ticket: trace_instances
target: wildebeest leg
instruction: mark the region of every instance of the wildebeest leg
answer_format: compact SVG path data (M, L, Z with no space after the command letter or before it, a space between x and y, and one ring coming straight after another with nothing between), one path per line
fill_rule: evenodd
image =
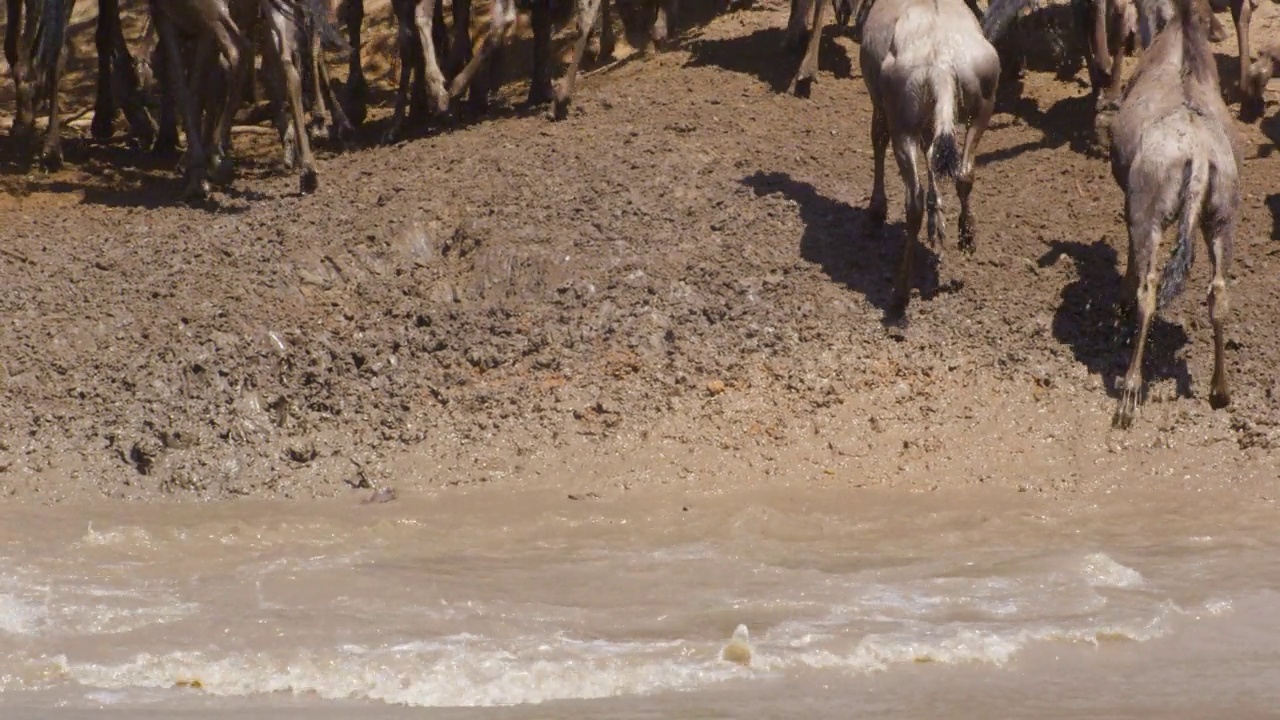
M809 3L817 2L821 0L790 0L790 8L787 26L784 35L783 46L786 51L797 51L806 45L807 33L806 23L809 17Z
M970 196L974 185L976 169L976 156L980 141L990 122L995 106L997 88L995 79L991 79L984 95L978 99L977 109L974 113L967 130L959 172L956 177L956 188L960 206L958 249L967 254L973 254L976 250L976 224L973 218L970 202Z
M877 105L873 104L872 133L872 143L874 163L873 176L873 184L868 211L871 221L877 226L882 225L887 217L888 202L885 187L885 162L890 139L885 112Z
M513 0L493 0L491 9L490 28L479 51L453 80L447 98L457 98L469 86L474 75L490 58L500 45L504 43L509 28L516 21L516 12Z
M242 98L242 91L248 76L248 69L254 60L252 45L240 32L228 14L224 12L214 25L213 34L228 68L228 89L220 111L214 137L218 139L210 156L210 161L217 170L221 181L229 182L232 170L229 154L229 142L231 125Z
M1107 42L1107 9L1108 0L1075 0L1074 5L1077 13L1077 17L1082 23L1086 38L1087 55L1086 62L1090 76L1091 91L1097 103L1103 90L1110 82L1111 58Z
M389 127L383 137L383 143L393 143L398 141L402 132L409 101L410 86L415 67L421 67L417 57L421 52L413 27L412 18L412 0L398 0L392 5L398 17L398 46L400 57L400 74L393 113Z
M29 133L31 128L30 112L25 118L26 128L19 122L23 119L21 104L21 96L25 65L20 66L19 46L22 35L24 0L7 0L6 5L7 22L5 27L4 54L15 84L15 95L18 102L17 112L11 128L11 135L18 140L24 132ZM23 53L29 58L29 47Z
M565 118L575 88L578 71L593 27L595 23L595 18L604 0L590 0L586 6L581 8L580 23L581 33L574 46L574 51L570 64L555 93L555 101L553 117L558 120ZM535 50L535 58L539 56Z
M1210 320L1214 333L1215 360L1210 392L1210 403L1214 409L1225 407L1230 403L1230 399L1225 362L1225 333L1226 317L1229 312L1229 303L1226 276L1230 253L1234 240L1234 223L1219 224L1216 228L1206 222L1206 237L1213 266L1213 277L1210 287L1208 300Z
M925 211L925 192L920 183L917 164L919 149L915 139L905 136L895 136L893 140L895 158L906 189L906 234L901 262L898 271L891 301L887 314L889 319L897 319L903 316L909 302L912 270L914 261L914 249L918 242Z
M348 31L348 41L351 46L348 75L346 86L347 115L356 126L362 124L367 116L367 104L368 86L363 72L361 58L361 33L363 18L363 0L346 0L346 23Z
M1138 279L1138 287L1136 307L1138 327L1130 362L1122 384L1122 394L1113 421L1116 427L1127 428L1132 424L1141 400L1143 380L1142 365L1145 345L1151 324L1157 308L1157 296L1159 280L1154 261L1160 244L1162 233L1158 218L1145 216L1131 219L1129 225L1130 243L1137 245L1132 251L1132 257L1136 260L1135 275Z
M1121 284L1121 307L1127 309L1128 304L1136 300L1138 288L1138 272L1136 262L1136 250L1134 242L1128 242L1126 269ZM1124 213L1125 218L1132 217L1129 193L1125 192Z
M156 136L156 128L141 91L141 82L122 27L118 0L99 0L99 30L105 21L108 48L98 47L99 54L106 50L112 56L109 92L105 107L96 107L94 122L99 122L100 111L110 121L114 121L113 100L122 109L132 135L142 148L150 148ZM112 127L92 129L95 137L110 137ZM105 130L105 135L97 134Z
M852 5L853 0L833 0L833 5L834 17L839 27L848 27L854 12Z
M453 24L452 28L453 36L450 40L446 66L446 70L450 78L456 77L472 58L471 17L471 0L454 0L452 6Z
M652 28L651 36L655 49L662 49L667 45L668 41L673 39L675 32L675 25L677 10L677 0L657 0L657 10L654 24Z
M550 0L533 0L531 10L532 29L534 34L533 51L533 69L530 88L527 100L529 105L537 105L552 101L555 97L551 78L552 24ZM584 37L590 35L591 26L587 26L584 32ZM575 45L575 58L579 57L576 44ZM584 38L579 37L579 45Z
M616 39L612 22L611 0L601 0L599 19L594 27L598 34L592 36L595 40L589 44L588 50L594 59L592 63L599 63L606 62L613 58L616 48Z
M945 236L945 220L942 213L942 203L937 191L936 183L937 179L932 162L925 161L927 186L925 199L927 236L931 247L935 248L935 252L940 256L941 252L940 244ZM926 158L932 157L934 148L930 147L925 150Z
M33 80L32 50L34 46L39 23L35 19L37 15L37 0L8 0L8 24L6 28L6 53L15 86L15 113L10 136L19 144L25 146L35 133L35 87Z
M439 65L433 34L433 24L436 13L435 5L443 0L422 0L413 7L413 17L421 50L421 56L423 75L434 105L435 112L444 113L448 108L451 95L447 90L445 80Z
M201 138L210 154L215 154L218 145L222 139L217 133L216 114L220 108L216 99L224 97L228 87L229 70L222 66L220 58L216 57L212 41L206 38L200 38L196 43L196 49L189 77L194 88L193 93L197 109L196 113L201 125ZM210 171L216 171L216 163L211 163Z
M21 33L23 0L6 0L6 11L7 19L4 42L4 52L6 60L12 69L18 63L18 40Z
M311 128L313 142L322 133L327 133L332 142L339 143L352 129L338 103L332 102L329 92L330 84L326 65L323 60L323 56L320 31L316 24L326 21L322 19L313 24L307 24L307 48L306 59L307 75L311 85L313 98Z
M205 151L201 139L201 130L191 89L184 75L181 63L181 50L178 42L176 29L162 11L155 20L166 63L166 85L174 96L178 111L182 116L187 142L184 197L188 199L199 199L207 196L209 188L206 176Z
M318 186L318 177L308 135L302 103L302 84L299 71L294 61L297 48L289 18L282 13L272 11L268 15L267 40L266 44L270 62L275 64L285 83L285 96L290 110L295 140L298 150L298 160L301 167L300 192L304 194L314 193Z
M269 101L273 123L281 140L283 165L290 170L295 170L299 166L296 134L287 100L287 88L279 63L275 62L273 54L268 49L260 76Z
M1231 0L1231 9L1237 32L1239 59L1239 85L1242 95L1241 112L1248 117L1255 117L1262 114L1264 105L1263 100L1264 85L1257 82L1261 77L1252 73L1249 37L1250 20L1253 7L1253 0Z
M325 101L328 105L331 121L329 129L329 136L330 142L340 145L344 144L354 133L354 127L338 100L331 77L328 72L326 64L322 62L317 65L321 81L320 84L323 89Z
M1110 70L1107 79L1107 83L1098 100L1098 107L1110 110L1118 107L1123 85L1123 65L1126 47L1126 35L1132 32L1132 28L1127 27L1121 18L1114 21L1107 26L1108 36L1109 60Z
M821 0L810 0L813 8L813 14L812 31L810 32L806 50L798 70L789 87L789 92L802 96L808 96L811 85L817 76L819 49L823 28L823 9L826 3Z
M177 103L170 76L166 53L162 43L157 43L152 54L152 66L154 67L159 88L159 115L156 139L151 149L153 154L164 157L176 154L178 146L178 121Z
M59 86L65 63L64 47L56 47L53 51L51 67L44 67L43 85L48 94L49 106L48 122L41 157L41 164L47 171L58 170L62 165L63 158L61 144L59 109ZM65 28L74 9L75 0L68 0L65 4L65 16L46 19L46 22L50 21L60 23L64 29L61 36L65 39ZM41 32L50 32L47 26Z
M90 128L92 137L98 140L108 140L112 135L112 129L116 109L113 101L111 80L113 76L114 45L115 35L109 25L113 21L119 23L118 10L114 6L116 0L99 0L98 16L95 33L95 44L98 57L98 68L97 91L94 109L94 117Z
M1225 28L1217 18L1215 13L1227 10L1233 0L1195 0L1195 4L1203 10L1209 22L1209 29L1208 36L1211 42L1220 42L1226 39L1227 33Z

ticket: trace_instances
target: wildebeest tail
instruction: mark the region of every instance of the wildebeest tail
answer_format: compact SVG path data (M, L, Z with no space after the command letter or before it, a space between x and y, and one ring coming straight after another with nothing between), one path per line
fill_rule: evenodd
M65 17L69 8L66 0L41 0L39 4L41 9L40 14L41 29L35 50L38 61L46 73L53 74L64 44L66 27L69 18Z
M956 81L954 73L949 67L935 66L929 70L930 89L934 100L934 133L931 145L931 155L930 159L934 173L941 177L955 177L959 171L960 155L955 136L955 109Z
M1158 308L1164 308L1183 291L1187 275L1194 260L1194 231L1198 225L1206 193L1215 171L1212 167L1194 160L1187 160L1183 168L1180 196L1180 211L1176 242L1171 259L1164 268L1158 291Z
M992 0L982 18L982 31L990 43L995 44L1007 29L1011 22L1024 7L1038 7L1040 0Z

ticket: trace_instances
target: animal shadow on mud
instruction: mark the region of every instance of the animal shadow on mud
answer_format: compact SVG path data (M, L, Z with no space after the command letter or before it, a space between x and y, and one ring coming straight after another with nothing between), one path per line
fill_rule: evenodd
M1006 107L1003 111L1008 112L1020 121L1040 131L1042 136L1039 140L1026 142L1011 147L980 154L978 159L982 164L1015 158L1025 152L1057 148L1068 145L1072 151L1083 155L1103 157L1102 149L1097 145L1094 121L1094 101L1088 95L1061 99L1046 111L1041 111L1035 99L1023 96L1009 102L1014 107ZM1007 128L1010 123L999 124L992 122L991 129Z
M799 242L800 255L807 261L819 265L832 280L863 294L874 307L886 313L891 304L894 275L900 261L906 236L904 222L886 223L878 229L866 208L851 206L821 195L813 185L793 179L789 174L758 172L742 179L742 183L753 190L757 196L779 194L795 202L798 206L804 230ZM921 288L921 299L928 300L942 293L961 289L958 280L939 287L937 253L922 243L916 258L917 264L913 272L913 287Z
M753 76L766 83L776 92L786 92L801 62L800 53L787 53L783 48L785 29L777 27L770 27L745 36L722 39L692 39L685 45L691 56L684 67L700 67L713 66L721 69ZM845 48L834 41L843 31L836 26L827 26L819 46L819 70L830 72L842 79L853 77L853 63Z
M1122 297L1122 277L1117 265L1118 256L1115 249L1104 240L1090 244L1073 241L1054 241L1037 262L1041 268L1053 266L1065 256L1074 262L1078 278L1064 287L1061 294L1062 300L1054 316L1052 327L1055 338L1072 349L1076 360L1101 376L1109 396L1120 397L1119 385L1128 365L1135 331L1133 315L1128 309L1131 300ZM1189 340L1184 328L1157 316L1153 319L1144 360L1147 383L1171 378L1175 380L1179 397L1192 397L1191 380L1185 359L1177 353Z

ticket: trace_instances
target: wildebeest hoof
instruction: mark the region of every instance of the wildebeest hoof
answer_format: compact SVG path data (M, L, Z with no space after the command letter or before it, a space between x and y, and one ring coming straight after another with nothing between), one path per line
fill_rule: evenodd
M432 102L432 109L435 114L440 115L444 115L449 112L451 103L449 94L446 92L433 97Z
M42 154L41 159L41 165L45 172L55 172L61 169L63 165L63 158L60 148L46 148Z
M799 98L809 98L811 95L812 85L815 78L811 75L805 75L803 69L792 81L788 89L788 92Z
M571 104L571 98L566 97L564 98L557 97L553 106L552 119L556 121L564 120L567 117L569 108Z
M111 117L105 113L101 114L96 113L90 127L91 133L91 137L99 141L105 141L110 139L113 134L113 123Z
M154 156L163 158L176 156L178 152L178 144L177 137L166 133L162 133L157 136L155 141L151 148L151 152Z
M1253 95L1250 95L1247 90L1241 101L1240 114L1240 119L1245 122L1253 122L1262 117L1265 112L1265 103L1260 91Z
M303 172L300 177L300 190L301 194L306 195L314 193L318 188L318 174L314 169L310 169Z
M868 218L870 223L871 229L876 230L882 228L887 219L887 199L878 201L873 198L867 210Z
M536 106L551 102L554 100L558 102L551 83L549 79L542 82L537 82L532 84L527 98L527 104L531 106Z
M1115 414L1113 418L1113 427L1120 429L1129 429L1132 425L1137 413L1139 402L1139 390L1126 389L1124 389Z
M35 129L34 124L20 123L15 123L11 126L10 135L12 142L20 147L25 146L35 137Z
M210 190L210 186L208 181L205 177L191 178L187 183L182 196L186 202L192 202L201 201L207 198Z
M906 310L908 303L908 297L900 297L895 294L888 307L886 308L882 322L885 326L890 327L905 328L908 323L906 314Z
M1211 408L1218 410L1225 408L1230 405L1230 395L1224 383L1224 386L1211 388L1209 399Z
M972 221L961 220L960 231L958 246L959 250L963 253L971 256L976 253L976 234Z
M234 168L231 159L227 156L223 155L219 155L210 160L209 177L216 184L225 186L230 184L234 177Z

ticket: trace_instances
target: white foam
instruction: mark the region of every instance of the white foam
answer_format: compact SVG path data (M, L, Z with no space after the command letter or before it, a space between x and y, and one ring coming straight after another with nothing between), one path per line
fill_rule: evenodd
M0 593L0 633L12 635L29 635L34 633L44 620L46 613L43 608L24 601L13 595Z
M1082 570L1087 581L1095 587L1130 588L1141 586L1145 581L1142 575L1136 570L1120 564L1104 553L1093 553L1086 556L1083 561Z
M425 707L496 706L566 699L587 699L693 689L731 680L804 669L859 674L920 662L1005 664L1032 643L1063 642L1093 645L1120 640L1145 641L1167 633L1171 614L1183 612L1169 601L1148 607L1145 615L1054 624L897 622L897 629L849 638L847 633L804 633L800 623L783 623L752 642L750 668L723 660L723 641L666 640L646 642L610 642L556 635L524 638L504 643L468 633L381 646L346 644L331 649L240 653L221 656L206 652L141 653L121 664L66 663L65 674L77 682L97 690L158 689L199 681L200 691L224 697L283 692L313 694L325 700L358 699Z
M143 528L132 526L125 526L104 531L95 530L89 522L86 532L80 541L81 546L102 547L135 546L149 546L153 543L151 534Z
M287 657L265 653L250 653L218 658L198 652L177 652L160 655L144 653L121 665L71 664L67 672L78 683L101 689L168 688L180 681L198 680L203 691L215 695L237 696L279 692L312 693L325 700L366 699L423 707L492 706L542 702L559 699L588 699L695 687L739 676L741 669L706 653L688 653L667 646L659 654L648 644L607 644L579 643L577 647L559 644L522 650L489 648L470 650L456 646L443 653L435 642L417 646L405 645L382 649L348 647L333 653L298 652Z

